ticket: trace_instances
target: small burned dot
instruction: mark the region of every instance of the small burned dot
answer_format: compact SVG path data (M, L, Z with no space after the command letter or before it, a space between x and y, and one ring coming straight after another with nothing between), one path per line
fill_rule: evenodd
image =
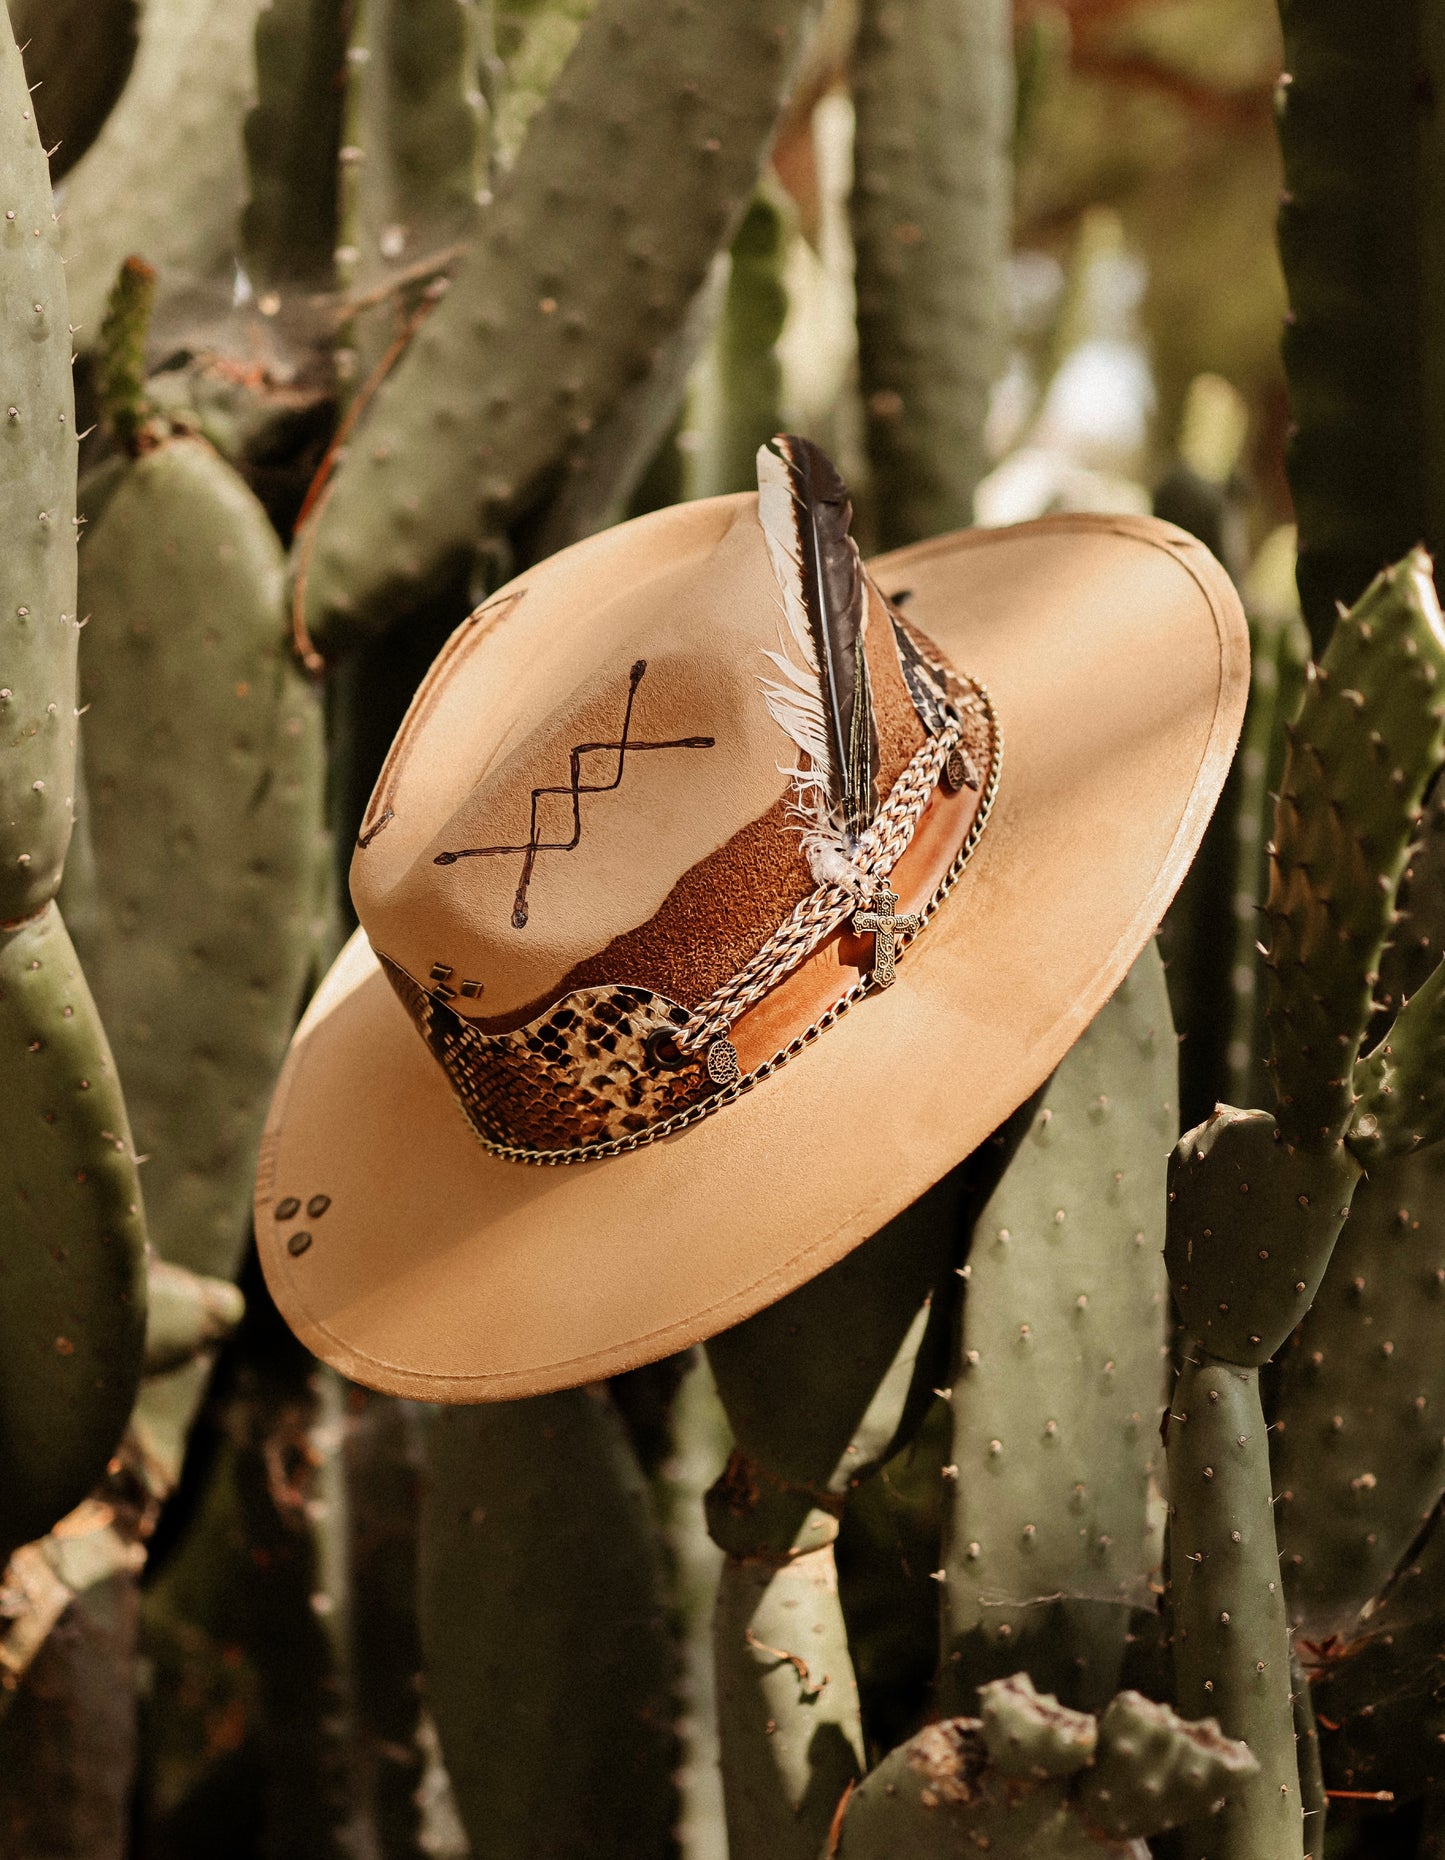
M287 1196L277 1206L275 1212L276 1219L283 1221L291 1220L299 1211L301 1204L299 1198L295 1196Z
M312 1236L309 1231L301 1230L290 1236L287 1242L288 1253L293 1257L298 1257L306 1252L312 1244Z
M306 1204L306 1211L309 1218L318 1219L328 1210L331 1204L331 1198L325 1194L318 1194L311 1197Z

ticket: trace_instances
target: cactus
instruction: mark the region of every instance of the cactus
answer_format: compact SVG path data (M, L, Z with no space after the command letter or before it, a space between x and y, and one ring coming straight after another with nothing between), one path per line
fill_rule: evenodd
M1005 309L1001 290L1011 214L1010 140L1013 126L1009 8L999 0L969 6L957 0L862 0L854 87L858 119L852 215L856 247L860 368L879 542L887 549L970 524L974 489L987 467L982 441L987 396L1000 367Z
M554 87L597 0L518 0L516 5L499 0L495 7L497 63L503 74L496 98L494 152L499 167L503 172L513 164L523 144L528 127Z
M1304 611L1317 654L1330 638L1337 603L1352 602L1382 567L1422 541L1433 549L1445 548L1441 439L1442 383L1437 329L1445 296L1437 201L1440 128L1430 100L1445 76L1428 7L1408 6L1389 33L1375 32L1367 15L1348 0L1281 0L1286 76L1280 90L1279 124L1286 187L1279 219L1279 243L1291 303L1283 344L1295 430L1287 462L1300 532L1299 580Z
M186 1538L144 1594L142 1647L160 1678L156 1708L146 1715L142 1773L143 1837L148 1850L186 1852L196 1815L250 1826L263 1851L282 1860L323 1860L356 1851L367 1824L367 1805L353 1771L345 1506L339 1477L344 1436L341 1389L330 1372L316 1369L267 1308L259 1304L247 1315L244 1365L214 1411L220 1433Z
M34 96L37 127L48 156L52 180L58 182L83 154L98 133L123 86L135 54L137 33L137 0L71 0L68 5L51 0L9 0L10 19Z
M450 260L474 227L482 181L485 127L476 69L480 27L475 0L428 0L421 6L401 0L364 0L354 11L347 57L350 78L346 88L339 265L350 294L364 305L353 322L345 365L358 388L372 381L418 303L417 266Z
M57 909L48 905L36 919L0 935L0 1060L8 1141L0 1179L0 1254L7 1338L0 1401L4 1422L6 1475L0 1500L0 1556L41 1534L73 1508L99 1479L125 1425L140 1376L145 1319L144 1234L133 1150L118 1082L89 992Z
M755 483L757 448L785 425L781 410L783 371L777 348L789 308L784 271L789 239L788 206L773 189L763 186L750 204L730 248L727 280L718 323L696 391L700 404L691 417L710 444L693 466L689 484L695 496L750 490Z
M1032 1110L1027 1134L975 1224L950 1382L953 1418L943 1549L945 1648L940 1704L954 1715L970 1705L977 1687L1024 1662L1031 1675L1073 1704L1102 1706L1116 1689L1135 1610L1150 1607L1149 1583L1160 1554L1150 1508L1167 1332L1162 1262L1163 1172L1177 1121L1177 1058L1162 967L1152 946L1062 1064Z
M251 37L262 0L147 0L135 62L119 100L90 150L67 179L61 219L72 319L86 348L95 343L117 268L129 254L143 255L161 275L168 312L196 303L203 313L218 310L231 286L230 270L237 245L237 218L246 194L241 127L252 93Z
M0 1515L0 1556L49 1530L99 1479L123 1429L140 1374L145 1311L140 1193L125 1107L97 1012L54 900L72 824L76 702L75 490L76 452L66 295L47 175L21 61L7 22L0 22L0 169L7 201L0 233L0 323L8 397L4 467L11 532L0 571L0 1074L6 1141L0 1172L0 1272L4 1272L7 1340L0 1404L6 1448Z
M1014 1860L1097 1860L1101 1854L1143 1860L1145 1836L1159 1834L1231 1798L1255 1766L1246 1747L1223 1737L1213 1720L1186 1724L1170 1709L1128 1691L1117 1695L1099 1718L1065 1709L1050 1695L1039 1696L1024 1672L983 1687L980 1719L956 1717L931 1725L893 1752L852 1796L823 1860L886 1860L905 1851L912 1860L939 1860L977 1848Z
M1303 1633L1316 1642L1356 1633L1371 1602L1386 1586L1445 1486L1445 1453L1439 1416L1445 1403L1436 1338L1445 1267L1439 1244L1443 1154L1438 1147L1373 1166L1358 1189L1320 1292L1280 1364L1274 1408L1279 1533L1291 1603ZM1445 818L1439 796L1432 799L1401 895L1402 916L1382 963L1377 997L1387 1013L1415 995L1438 964L1445 921L1441 895Z
M729 1554L720 1579L714 1627L714 1652L729 1850L735 1860L813 1860L840 1802L862 1772L862 1744L857 1689L838 1592L833 1549L838 1524L825 1511L809 1510L791 1543L776 1553L762 1531L744 1554Z
M1434 692L1445 657L1445 635L1426 560L1418 552L1376 581L1339 626L1293 727L1276 822L1266 961L1276 1113L1222 1109L1179 1144L1171 1174L1167 1261L1185 1335L1184 1366L1169 1411L1171 1578L1180 1704L1187 1710L1210 1704L1229 1733L1246 1737L1261 1769L1201 1842L1221 1860L1303 1853L1285 1605L1276 1549L1259 1373L1310 1306L1348 1211L1363 1165L1407 1119L1377 1094L1381 1078L1392 1080L1391 1098L1415 1112L1427 1077L1434 997L1428 984L1399 1010L1379 1047L1359 1058L1373 1010L1373 990L1426 785L1442 758L1442 718Z
M1445 1540L1440 1533L1438 1505L1381 1589L1368 1615L1348 1638L1306 1643L1304 1652L1320 1729L1322 1758L1333 1786L1367 1795L1382 1790L1402 1800L1445 1790L1445 1715L1439 1702L1442 1676L1442 1582L1445 1578Z
M343 0L266 0L256 24L255 53L258 96L243 126L251 193L240 220L243 257L253 284L261 292L284 286L324 287L334 278L338 207L336 169L341 142L347 19Z
M314 959L317 872L323 864L321 720L316 695L285 654L282 552L263 510L237 474L200 437L167 436L121 466L107 466L102 501L82 548L81 591L88 619L82 668L89 838L95 891L87 906L86 952L127 1085L141 1148L152 1155L147 1181L156 1244L165 1257L212 1276L234 1276L247 1238L254 1157L269 1095ZM117 431L137 423L120 398L114 402Z
M620 1421L604 1390L576 1391L435 1416L430 1432L421 1538L420 1617L429 1695L460 1812L475 1851L504 1857L569 1853L583 1827L590 1855L664 1854L674 1815L671 1645L665 1621L661 1563L644 1486Z
M0 1849L122 1860L132 1799L137 1860L201 1851L461 1857L463 1833L439 1825L446 1761L475 1855L588 1853L722 1860L704 1734L680 1723L674 1601L687 1638L686 1713L712 1665L732 1860L972 1853L1267 1860L1322 1854L1325 1788L1424 1797L1438 1837L1445 1563L1435 1214L1445 1109L1437 800L1418 818L1440 759L1445 632L1419 552L1371 586L1308 676L1290 603L1255 600L1256 682L1240 768L1194 882L1213 942L1175 950L1199 1109L1231 1095L1175 1152L1175 1045L1153 950L1036 1097L950 1178L837 1268L707 1346L735 1452L696 1516L720 1411L707 1394L703 1451L670 1415L680 1362L581 1391L440 1418L346 1388L283 1340L259 1285L236 1335L256 1128L295 1015L337 934L322 788L344 860L375 768L425 664L478 589L677 483L726 490L785 400L867 460L859 512L890 543L966 523L999 348L1012 86L1001 0L835 0L779 116L817 0L383 0L146 0L134 64L97 139L95 96L122 86L127 0L89 11L11 0L37 27L28 104L9 45L0 49L0 160L16 221L0 238L11 524L0 613L0 1083L6 1106L2 1527L17 1544L0 1596ZM1429 82L1435 48L1290 0L1284 230L1305 606L1322 652L1329 605L1433 527L1433 252ZM73 587L71 334L101 426L87 456L79 599ZM50 94L79 125L58 233L30 120ZM1224 458L1204 459L1192 422L1172 485L1224 545ZM857 389L840 157L849 119L839 80L856 104ZM1180 1324L1164 1478L1155 1444L1169 1338L1160 1242ZM152 1680L139 1726L131 1677L139 1573L159 1529L139 1651ZM135 1164L116 1072L134 1113L157 1249L143 1275ZM1104 7L1069 8L1081 65L1100 52ZM1320 226L1388 232L1392 264L1361 239L1327 259ZM1022 25L1064 83L1053 12ZM1190 400L1223 413L1237 452L1239 406L1211 379ZM77 614L87 766L73 774ZM116 1046L109 1058L66 924ZM1375 421L1420 440L1380 451ZM1049 134L1035 97L1019 133Z
M1257 592L1252 605L1256 616L1251 622L1251 693L1237 761L1237 782L1232 822L1236 844L1233 891L1233 935L1231 939L1231 1013L1225 1058L1228 1102L1251 1103L1268 1092L1262 1060L1268 1045L1264 1016L1264 992L1256 956L1258 921L1268 890L1267 826L1283 775L1287 725L1293 722L1303 692L1309 653L1308 636L1293 604L1272 611L1261 609Z
M953 1174L871 1241L809 1284L710 1342L706 1352L737 1444L728 1468L707 1498L709 1531L727 1556L720 1584L714 1641L729 1839L733 1860L815 1854L845 1790L861 1771L862 1736L857 1687L839 1595L833 1548L845 1494L912 1433L924 1413L920 1398L937 1379L949 1307L928 1292L947 1277L962 1240L963 1172Z
M738 9L678 4L666 35L655 34L645 0L601 0L447 293L378 394L341 470L300 541L297 602L309 635L325 653L382 628L537 501L545 475L567 468L569 456L682 317L752 190L809 10L806 0L752 0ZM704 76L721 66L736 75L722 91L707 87ZM605 203L598 201L599 125L606 154ZM638 262L624 269L610 262L621 238ZM679 151L674 109L684 125L686 156Z

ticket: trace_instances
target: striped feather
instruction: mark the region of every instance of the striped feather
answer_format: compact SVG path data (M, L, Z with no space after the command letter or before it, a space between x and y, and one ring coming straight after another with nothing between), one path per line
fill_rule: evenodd
M819 882L845 882L851 849L876 812L879 753L865 653L868 618L867 584L857 546L849 533L852 511L846 486L824 453L805 439L782 434L758 452L759 516L778 588L781 613L780 650L765 653L779 675L760 679L771 716L807 760L793 771L796 809L807 826L805 849Z

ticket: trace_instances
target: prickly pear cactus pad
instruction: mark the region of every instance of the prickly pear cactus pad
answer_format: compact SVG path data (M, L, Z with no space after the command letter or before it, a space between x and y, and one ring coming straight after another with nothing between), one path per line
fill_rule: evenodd
M1273 1064L1279 1123L1286 1136L1309 1142L1351 1130L1362 1136L1353 1068L1373 1011L1373 987L1393 922L1393 899L1407 863L1428 784L1440 766L1445 738L1445 630L1428 555L1419 549L1380 575L1338 625L1320 664L1312 670L1286 762L1274 838L1273 872L1266 912L1270 947L1266 962Z
M7 18L0 14L0 401L5 402L0 460L8 533L0 560L0 1164L0 1556L51 1528L100 1478L120 1436L138 1384L145 1323L144 1237L134 1153L116 1075L93 1002L54 903L73 817L76 712L75 511L76 457L67 302L47 173L24 73Z
M945 1478L946 1649L940 1697L954 1711L966 1709L978 1685L1014 1668L1018 1660L1070 1704L1101 1706L1115 1691L1134 1609L1147 1608L1160 1548L1151 1526L1150 1486L1159 1456L1158 1417L1164 1383L1167 1299L1162 1260L1165 1167L1177 1124L1177 1051L1161 962L1152 945L1055 1073L1033 1110L1032 1125L975 1225L950 1386L954 1440Z
M1147 1860L1146 1837L1164 1832L1199 1814L1216 1816L1257 1768L1246 1746L1223 1736L1212 1719L1186 1723L1172 1710L1129 1691L1116 1695L1099 1718L1061 1708L1054 1696L1038 1694L1025 1673L1019 1673L980 1689L981 1718L951 1718L931 1725L889 1755L846 1802L824 1859L837 1854L851 1860L947 1860L979 1850L1011 1860Z
M25 76L8 24L0 23L0 261L0 480L7 534L0 555L0 926L29 917L56 894L71 827L76 734L75 675L77 640L75 533L76 440L66 285L45 160L36 131Z
M1278 1366L1273 1408L1272 1458L1277 1496L1276 1515L1290 1605L1300 1630L1314 1644L1359 1631L1376 1596L1389 1584L1445 1484L1445 1361L1437 1344L1445 1308L1445 1149L1438 1144L1394 1161L1374 1160L1356 1191L1324 1282ZM1377 997L1391 1015L1425 983L1437 966L1445 930L1445 804L1437 792L1431 800L1400 898L1401 917L1382 965Z
M73 320L81 347L94 344L116 269L127 255L139 252L162 272L167 299L201 292L204 310L218 308L237 245L237 220L245 190L241 125L255 88L251 39L261 0L149 0L143 11L139 47L125 87L100 136L67 179L61 215Z
M234 1274L247 1239L252 1170L265 1109L315 955L317 879L322 863L323 752L319 696L285 651L282 552L265 513L241 477L201 438L170 439L124 466L83 546L81 582L89 615L82 666L89 836L96 874L84 952L125 1079L141 1149L150 1156L148 1187L157 1246L168 1259L215 1277Z
M661 1562L647 1489L606 1388L594 1387L521 1401L441 1411L430 1430L421 1541L420 1618L429 1700L472 1849L505 1860L570 1853L584 1828L587 1852L601 1860L665 1853L675 1813L671 1648L666 1622Z
M145 1330L144 1232L134 1151L114 1066L60 914L52 905L24 926L0 933L0 1098L5 1104L0 1149L0 1450L6 1475L0 1482L0 1559L46 1530L81 1501L101 1476L125 1425L139 1379Z

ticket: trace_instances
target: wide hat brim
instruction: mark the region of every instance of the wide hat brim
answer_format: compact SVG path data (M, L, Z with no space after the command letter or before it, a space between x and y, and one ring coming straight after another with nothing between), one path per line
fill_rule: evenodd
M912 590L910 609L957 666L987 683L1005 734L1004 771L992 819L965 874L900 964L894 986L871 995L759 1087L677 1135L610 1159L547 1169L500 1159L481 1147L360 931L338 958L298 1029L274 1099L257 1171L256 1232L267 1283L290 1326L317 1355L360 1383L408 1397L455 1403L521 1397L608 1376L684 1348L749 1316L836 1262L957 1165L1043 1082L1123 978L1159 922L1199 843L1228 771L1249 687L1247 630L1231 583L1204 546L1153 519L1069 515L1003 530L967 532L897 552L870 565L884 591Z

